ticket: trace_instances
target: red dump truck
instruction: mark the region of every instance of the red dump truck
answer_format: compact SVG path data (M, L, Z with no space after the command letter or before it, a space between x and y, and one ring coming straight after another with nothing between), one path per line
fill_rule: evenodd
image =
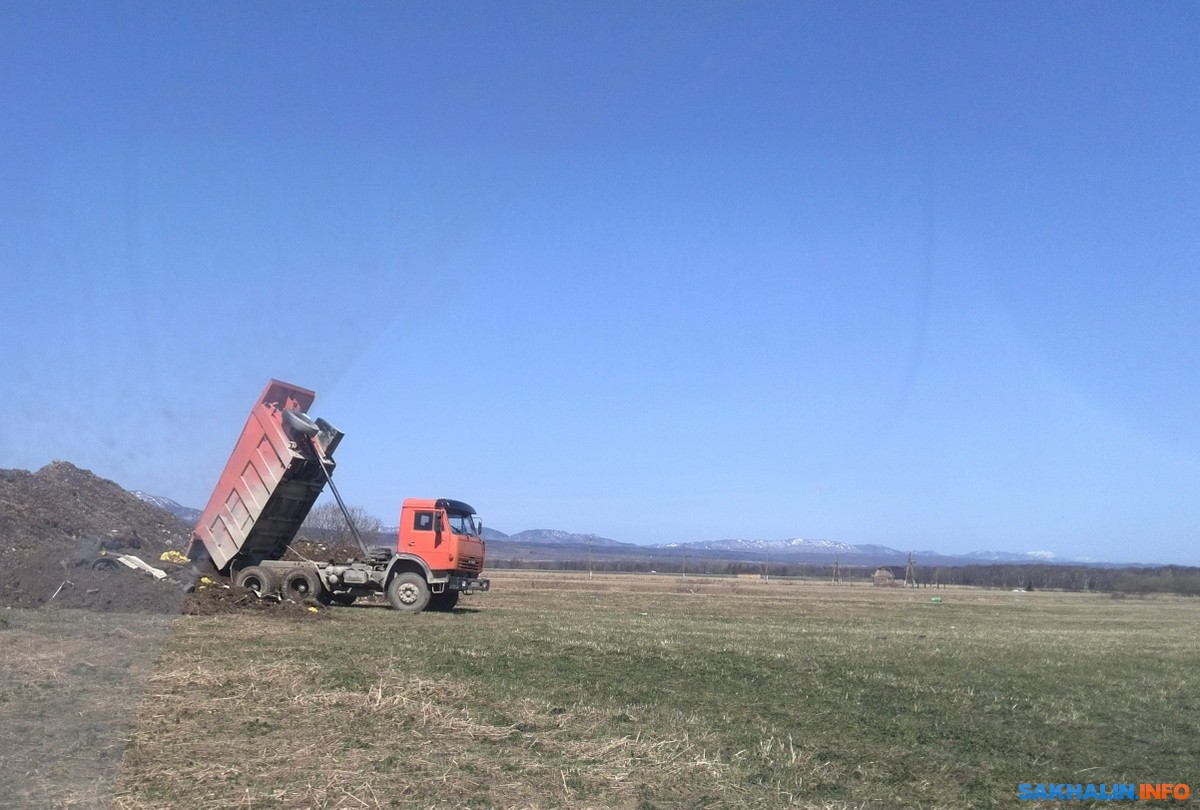
M278 593L287 598L345 605L370 594L383 592L397 611L450 610L461 594L489 590L489 580L480 577L486 556L481 523L468 503L449 499L406 499L402 505L396 545L368 547L362 540L332 480L333 455L344 434L323 419L313 420L306 414L315 399L315 392L272 379L254 406L217 485L192 534L187 554L194 562L208 558L219 572L228 574L237 585L249 587L263 595ZM344 562L290 561L282 558L327 483L341 508L361 553Z

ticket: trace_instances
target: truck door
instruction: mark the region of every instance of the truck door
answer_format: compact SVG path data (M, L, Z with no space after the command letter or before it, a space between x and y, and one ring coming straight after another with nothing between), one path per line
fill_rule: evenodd
M419 554L424 550L432 548L434 544L435 532L435 510L422 510L418 509L413 512L411 531L402 533L401 547L398 551L406 553Z

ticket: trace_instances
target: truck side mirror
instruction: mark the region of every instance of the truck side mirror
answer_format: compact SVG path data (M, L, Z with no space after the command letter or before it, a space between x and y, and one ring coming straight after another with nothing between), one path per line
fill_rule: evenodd
M435 546L440 544L442 541L443 512L439 510L435 512L434 516Z

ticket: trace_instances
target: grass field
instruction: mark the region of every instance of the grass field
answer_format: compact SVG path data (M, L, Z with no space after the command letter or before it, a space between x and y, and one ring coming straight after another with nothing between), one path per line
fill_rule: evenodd
M937 808L1039 806L1015 799L1018 783L1187 782L1199 789L1200 600L958 590L938 591L630 575L555 575L505 571L494 574L494 593L470 599L455 613L405 616L377 606L335 609L330 620L299 621L250 615L178 618L149 681L114 789L117 808L598 807L692 807Z

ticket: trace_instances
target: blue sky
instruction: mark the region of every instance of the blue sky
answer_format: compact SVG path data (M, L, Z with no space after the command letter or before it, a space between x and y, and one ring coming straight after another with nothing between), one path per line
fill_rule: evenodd
M1200 11L1191 3L216 3L0 4L0 268L4 281L0 467L35 468L61 457L131 487L203 506L254 398L271 376L316 389L314 412L345 430L337 477L344 496L390 522L406 495L467 499L497 529L558 528L638 542L805 537L949 552L1048 550L1066 556L1200 564L1200 372L1200 47Z

